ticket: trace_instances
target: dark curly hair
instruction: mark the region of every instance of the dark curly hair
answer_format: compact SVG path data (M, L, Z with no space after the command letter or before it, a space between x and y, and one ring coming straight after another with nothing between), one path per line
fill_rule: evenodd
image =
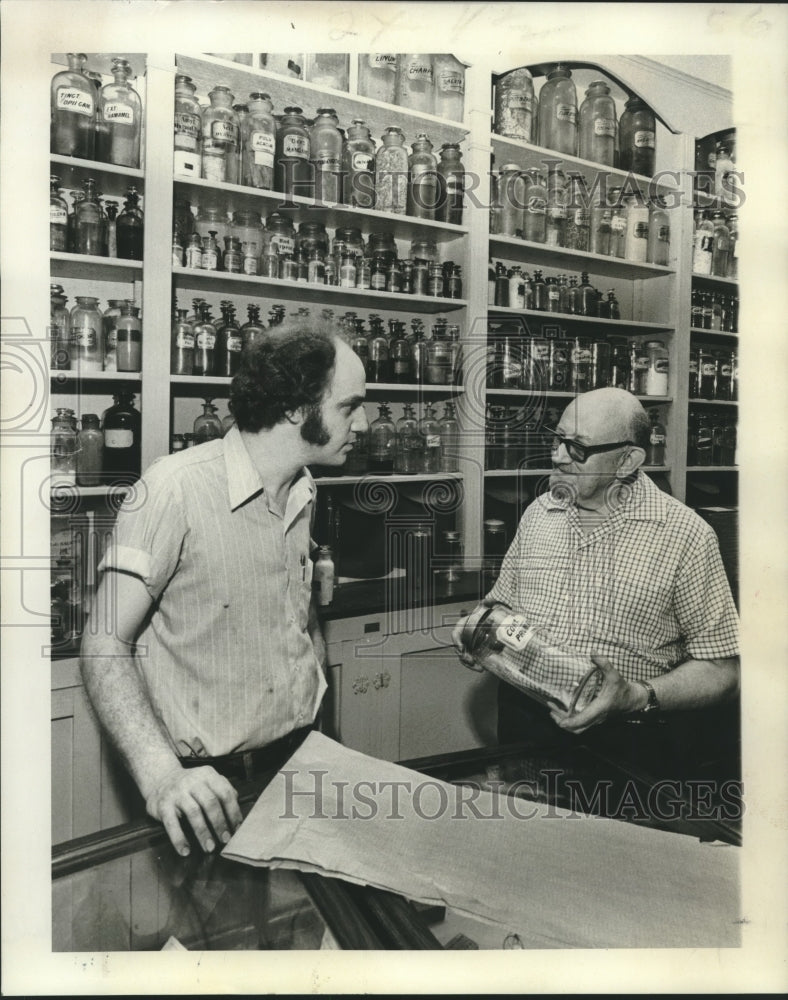
M306 319L287 322L268 331L243 353L239 370L232 380L230 391L230 410L240 431L255 432L271 428L285 419L287 413L302 409L313 412L319 407L334 371L337 339L341 339L338 331L325 322L311 322Z

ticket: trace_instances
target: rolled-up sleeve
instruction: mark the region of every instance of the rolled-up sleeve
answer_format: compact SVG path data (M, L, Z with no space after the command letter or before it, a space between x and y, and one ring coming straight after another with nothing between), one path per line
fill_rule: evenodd
M687 654L694 659L722 659L739 655L738 618L720 554L716 537L712 529L704 524L699 530L699 536L693 540L678 571L674 596L674 611L680 627Z
M99 565L99 571L114 570L129 573L140 578L154 601L159 597L174 573L180 560L187 529L183 501L166 475L154 463L137 483L133 492L120 506L111 540Z

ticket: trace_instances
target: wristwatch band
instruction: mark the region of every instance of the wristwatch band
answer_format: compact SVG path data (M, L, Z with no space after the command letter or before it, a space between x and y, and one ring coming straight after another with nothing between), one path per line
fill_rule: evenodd
M648 681L642 680L638 680L637 683L641 685L646 691L648 696L646 705L640 710L640 714L645 714L657 711L660 709L660 704L653 686Z

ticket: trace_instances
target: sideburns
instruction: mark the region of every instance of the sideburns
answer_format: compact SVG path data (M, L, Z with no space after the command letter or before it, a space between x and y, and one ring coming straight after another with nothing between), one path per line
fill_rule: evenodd
M327 429L323 420L320 404L311 404L305 408L305 418L301 426L300 432L303 439L308 443L317 446L324 446L330 441L330 434Z

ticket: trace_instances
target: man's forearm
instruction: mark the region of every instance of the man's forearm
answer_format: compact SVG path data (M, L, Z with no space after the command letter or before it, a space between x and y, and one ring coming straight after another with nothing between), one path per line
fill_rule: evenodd
M327 652L326 645L322 629L317 613L314 602L310 602L308 624L307 628L320 666L325 671L327 667Z
M739 688L739 661L736 657L718 660L688 660L667 673L657 676L649 681L654 690L662 710L669 711L699 709L718 704L735 697ZM635 706L639 708L646 704L647 696L643 688L642 705Z
M155 716L149 697L127 645L109 636L91 639L87 635L82 647L81 672L89 697L104 728L123 757L144 798L159 784L164 775L178 766L178 760L169 740Z

